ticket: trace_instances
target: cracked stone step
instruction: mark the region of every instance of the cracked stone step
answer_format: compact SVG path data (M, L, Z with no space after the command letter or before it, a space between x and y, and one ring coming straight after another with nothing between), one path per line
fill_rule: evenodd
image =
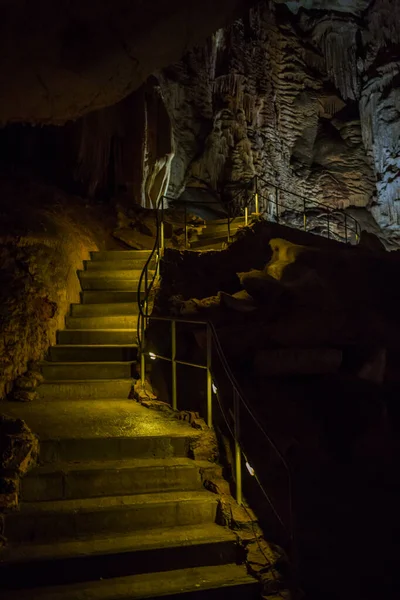
M136 344L130 345L100 345L96 346L72 345L60 345L54 346L49 349L49 355L48 359L51 361L70 362L82 362L86 361L91 362L113 362L136 361L138 348Z
M10 591L6 600L88 600L140 600L145 598L149 600L161 597L172 600L181 596L186 600L224 600L228 598L232 600L258 600L261 592L260 584L248 574L245 565L228 564L221 566L203 566L184 569L148 573L122 577L83 582L64 586L39 588L23 591Z
M40 460L42 464L66 461L119 460L122 456L126 459L133 458L154 458L187 457L189 453L190 437L179 435L153 435L133 437L129 436L124 436L122 431L120 437L93 436L99 431L97 427L92 437L48 439L40 439ZM115 403L118 409L117 400L109 400Z
M75 330L71 329L62 330L57 332L57 342L63 345L71 344L76 345L80 344L85 345L122 345L127 344L129 345L136 344L137 340L137 333L136 329L79 329Z
M126 259L104 260L98 260L84 261L85 270L90 271L105 270L109 271L128 270L137 270L142 271L147 261L147 257L142 259Z
M32 502L86 498L132 494L154 493L159 492L200 490L202 486L199 471L199 466L190 458L174 458L107 460L109 461L89 461L78 463L72 462L58 463L36 467L21 480L21 501L26 502Z
M138 315L109 315L103 316L99 315L97 316L67 316L65 320L67 328L75 330L82 329L137 329Z
M8 515L5 534L12 544L19 541L32 542L42 541L46 542L70 539L80 536L96 534L110 534L164 527L185 526L215 522L218 500L218 495L205 491L171 492L91 498L42 502L22 503L19 511Z
M235 534L224 527L211 523L184 527L165 528L114 535L110 537L92 536L77 540L48 544L26 544L4 548L0 565L0 577L4 589L17 589L41 586L58 585L148 573L154 569L154 565L162 565L164 571L171 571L178 565L182 568L223 565L243 562L243 551L237 543Z
M47 382L61 380L81 380L124 379L131 378L134 370L135 363L129 362L73 362L69 363L51 362L40 362L42 374Z
M103 303L81 304L71 304L70 312L72 317L83 317L106 316L121 316L138 315L138 306L137 302L129 302L125 303L119 302L121 303Z
M140 259L145 260L150 256L151 252L150 250L114 250L112 251L99 251L90 253L91 260L96 261L102 261L125 260L136 260Z
M42 383L37 389L38 393L40 399L53 401L64 400L93 400L113 398L116 399L126 399L129 397L133 383L133 379L129 378L123 379L99 379L75 381L73 380L61 380Z
M122 290L109 290L85 291L81 292L82 304L93 304L116 303L137 303L138 296L137 291L137 284L135 289L126 291ZM144 297L144 292L141 292L141 296Z
M139 276L135 277L118 279L116 278L100 277L92 276L92 272L90 277L85 277L79 276L82 290L86 291L90 290L107 291L111 290L116 291L137 291L139 280ZM93 275L97 275L94 271Z

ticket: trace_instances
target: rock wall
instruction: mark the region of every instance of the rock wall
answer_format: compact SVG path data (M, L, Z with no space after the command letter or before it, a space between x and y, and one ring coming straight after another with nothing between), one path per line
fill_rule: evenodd
M170 193L178 196L189 179L201 178L214 188L226 180L242 180L257 175L263 176L271 183L301 195L339 208L368 207L381 226L397 224L399 151L398 62L395 57L398 34L392 12L393 3L381 0L368 6L369 2L308 2L305 9L300 1L287 3L289 7L260 2L246 16L214 34L204 46L187 52L180 62L158 74L174 128L176 151L171 173ZM291 194L282 197L292 205L299 204ZM394 11L400 10L397 2Z
M64 195L52 188L37 184L19 176L18 180L0 177L0 190L2 209L0 232L0 399L4 398L11 390L15 379L26 371L30 362L44 359L48 346L55 343L56 331L65 327L64 318L71 302L79 302L80 285L76 271L83 268L83 260L89 258L89 252L103 246L106 238L105 228L101 221L101 208L87 206L82 200Z

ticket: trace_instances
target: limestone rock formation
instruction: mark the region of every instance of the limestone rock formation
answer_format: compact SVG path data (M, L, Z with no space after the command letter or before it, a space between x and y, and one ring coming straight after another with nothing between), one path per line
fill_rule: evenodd
M363 146L360 119L356 102L359 92L359 80L351 62L343 64L344 56L353 55L356 68L354 45L358 28L352 19L324 16L319 18L302 14L295 20L285 11L272 8L262 1L243 18L212 36L207 45L187 53L181 62L162 71L159 76L164 97L172 119L177 151L172 166L170 192L178 195L189 175L203 179L214 187L226 180L238 181L248 179L257 174L267 180L266 184L259 182L267 203L275 192L267 183L275 184L309 199L319 200L340 208L350 205L367 206L373 192L373 170ZM280 202L286 201L297 207L302 201L289 193L281 195ZM341 50L343 59L338 63L336 47Z

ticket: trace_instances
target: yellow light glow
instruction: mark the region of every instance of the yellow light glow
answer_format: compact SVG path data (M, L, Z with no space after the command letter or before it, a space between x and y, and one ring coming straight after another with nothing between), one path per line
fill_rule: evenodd
M255 476L255 472L252 466L247 462L246 463L246 467L251 476Z

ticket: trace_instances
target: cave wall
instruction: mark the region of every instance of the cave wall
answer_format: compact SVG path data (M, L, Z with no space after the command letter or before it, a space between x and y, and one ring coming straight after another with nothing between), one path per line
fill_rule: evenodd
M105 243L110 242L107 230L112 230L112 217L96 206L91 207L82 199L64 194L56 188L42 184L18 173L13 176L0 176L0 201L2 213L0 230L0 401L13 391L13 384L18 377L32 368L32 364L45 358L49 346L56 344L56 331L65 328L65 317L72 303L79 303L81 288L77 273L83 266L83 261L89 259L89 252L104 248ZM32 393L24 390L22 378L22 389L18 391L18 400L33 400Z
M170 194L178 196L188 181L200 178L215 188L225 180L243 180L258 174L274 184L338 208L369 207L380 226L398 225L396 202L399 195L399 159L398 64L395 59L398 37L389 0L379 0L368 9L368 2L320 2L288 3L289 8L261 2L232 25L218 31L202 46L188 51L181 61L161 71L158 75L174 128L176 151L171 170Z

